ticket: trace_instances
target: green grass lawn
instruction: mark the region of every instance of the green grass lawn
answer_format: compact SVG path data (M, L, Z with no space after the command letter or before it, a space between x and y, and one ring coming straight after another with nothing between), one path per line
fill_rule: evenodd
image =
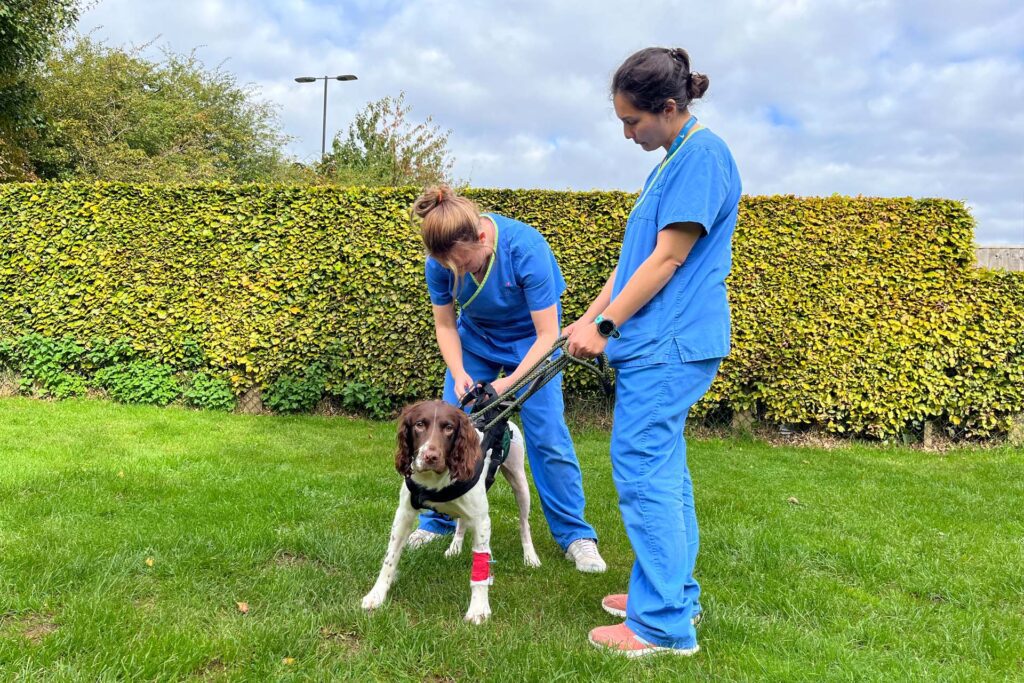
M698 565L706 612L697 657L626 661L599 653L585 641L589 628L613 622L598 606L602 595L625 589L632 558L617 509L607 452L608 434L588 429L575 434L584 471L590 521L598 529L609 572L581 576L560 556L535 503L532 522L542 568L522 567L512 495L503 481L492 490L493 549L496 559L491 622L479 628L461 622L469 598L470 555L446 560L442 544L406 554L387 605L369 616L358 605L379 570L401 481L393 470L393 425L337 418L245 416L120 406L98 401L43 402L3 398L0 402L0 680L276 680L541 681L812 680L1003 680L1024 677L1024 486L1021 452L1007 448L934 454L859 446L830 450L773 447L751 440L690 440L690 454L703 540Z

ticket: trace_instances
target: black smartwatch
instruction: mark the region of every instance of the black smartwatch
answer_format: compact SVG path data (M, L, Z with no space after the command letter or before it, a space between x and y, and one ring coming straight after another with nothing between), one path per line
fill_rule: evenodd
M605 318L601 315L598 315L595 320L599 334L606 338L613 338L618 339L620 336L620 332L613 321Z

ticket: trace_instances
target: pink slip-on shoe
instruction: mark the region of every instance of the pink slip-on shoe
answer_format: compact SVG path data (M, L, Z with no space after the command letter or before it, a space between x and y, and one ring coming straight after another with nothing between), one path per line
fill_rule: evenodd
M626 618L627 614L626 611L628 594L612 594L602 598L602 608L608 613L614 616L622 618ZM699 626L703 617L703 612L699 612L691 618L691 622L695 628Z
M691 656L699 651L699 645L695 645L691 648L675 648L658 646L648 642L636 635L625 623L595 628L589 633L589 642L596 647L611 653L631 658L636 658L659 654L671 654L681 656Z
M628 594L612 594L604 597L601 604L603 609L608 613L616 617L625 618L627 615L626 611Z

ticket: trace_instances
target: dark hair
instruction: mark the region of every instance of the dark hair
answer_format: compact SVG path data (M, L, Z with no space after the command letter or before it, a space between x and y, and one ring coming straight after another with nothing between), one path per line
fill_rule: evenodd
M611 91L613 96L618 93L624 94L638 110L659 113L663 112L668 99L674 100L679 110L684 110L692 100L702 98L709 85L709 79L706 75L690 71L690 57L683 48L668 48L652 47L638 51L625 60L616 72L612 80Z

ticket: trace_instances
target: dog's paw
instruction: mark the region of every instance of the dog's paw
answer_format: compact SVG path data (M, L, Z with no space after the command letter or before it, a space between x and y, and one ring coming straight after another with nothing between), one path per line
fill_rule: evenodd
M458 556L461 552L463 544L463 539L459 538L454 538L445 553L445 557L454 557Z
M382 591L372 590L362 600L362 609L369 611L379 608L384 602L387 594Z
M526 566L535 568L541 566L541 561L534 548L531 547L524 550L524 563Z
M476 625L482 624L489 619L491 612L489 606L485 606L481 608L475 608L471 606L463 619L467 622Z

